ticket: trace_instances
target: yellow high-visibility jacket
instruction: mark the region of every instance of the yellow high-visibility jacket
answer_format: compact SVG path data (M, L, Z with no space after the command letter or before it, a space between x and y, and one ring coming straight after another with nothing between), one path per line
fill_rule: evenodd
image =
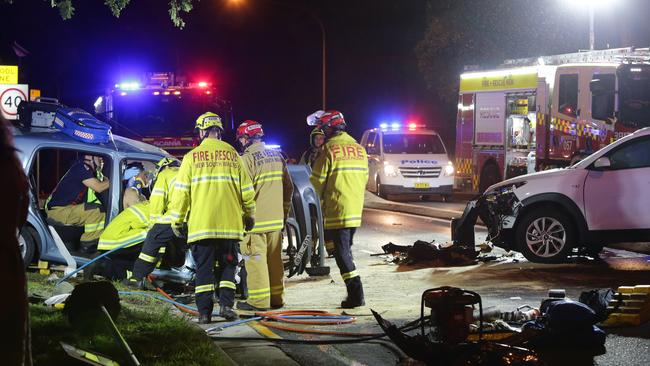
M293 185L283 157L277 150L266 149L264 142L255 142L246 148L242 156L244 164L250 176L255 190L256 220L252 233L261 233L283 230L284 219L287 215L290 207L293 190Z
M176 178L179 168L177 167L167 167L158 174L150 198L149 218L152 224L167 224L171 223L170 208L170 204Z
M124 210L114 218L104 230L99 239L98 246L98 250L107 251L127 243L126 247L130 247L142 242L145 240L150 222L149 219L149 210L150 206L148 201L143 201Z
M361 226L361 219L363 208L365 189L368 178L368 161L367 154L364 148L345 132L341 132L328 140L319 154L314 164L310 180L321 200L325 229L353 228Z
M241 158L232 146L222 141L212 138L205 138L201 144L185 155L177 175L171 202L171 210L172 224L182 222L189 210L188 225L188 235L187 242L191 243L205 239L244 239L243 214L253 218L255 214L254 190L251 180L244 166Z

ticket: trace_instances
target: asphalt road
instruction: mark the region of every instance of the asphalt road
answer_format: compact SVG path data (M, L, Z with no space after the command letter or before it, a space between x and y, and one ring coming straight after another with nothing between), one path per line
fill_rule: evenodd
M576 258L570 263L555 265L532 264L519 256L502 258L502 260L466 266L446 267L441 263L431 262L408 265L391 264L385 257L370 255L381 252L380 246L389 242L408 245L417 240L434 241L442 244L450 239L448 221L406 214L367 209L364 213L364 225L358 230L353 247L356 263L364 284L367 306L350 312L359 316L355 324L327 328L345 331L375 333L380 330L370 315L370 308L380 312L386 319L402 324L419 316L420 294L426 289L445 285L461 287L481 294L484 307L494 306L509 311L526 304L537 307L550 289L564 289L570 298L577 299L581 291L625 285L648 284L650 280L650 257L632 252L606 248L599 261ZM218 343L238 364L311 365L393 365L403 362L403 357L389 342L383 342L343 345L276 345L266 342L249 343L228 341ZM313 278L304 275L286 280L286 309L322 309L339 313L343 310L337 308L346 291L333 259L328 259L327 263L332 269L329 277ZM594 359L594 365L650 365L650 326L608 330L607 353ZM257 336L260 331L283 338L300 339L312 339L316 337L267 329L255 330L248 326L238 326L222 332L226 336ZM476 241L480 244L485 237L485 231L479 228L476 233ZM500 255L505 253L497 249L494 254Z

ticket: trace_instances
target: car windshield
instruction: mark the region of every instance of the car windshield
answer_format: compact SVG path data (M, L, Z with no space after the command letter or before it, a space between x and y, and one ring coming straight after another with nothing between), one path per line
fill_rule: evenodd
M135 94L115 95L113 105L113 119L117 124L114 129L117 134L131 136L135 134L144 137L163 137L176 136L180 134L192 134L196 118L207 110L210 110L211 100L210 96L190 93L178 96L174 95L167 96L161 95L147 95Z
M383 137L383 145L384 153L391 154L445 154L446 152L441 140L439 136L434 134L385 134Z

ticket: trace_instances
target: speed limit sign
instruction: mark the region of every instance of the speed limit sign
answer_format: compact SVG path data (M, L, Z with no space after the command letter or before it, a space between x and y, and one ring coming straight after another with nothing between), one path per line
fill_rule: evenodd
M15 84L13 85L0 85L0 111L3 117L10 120L18 119L18 105L23 101L28 101L28 85L24 84Z

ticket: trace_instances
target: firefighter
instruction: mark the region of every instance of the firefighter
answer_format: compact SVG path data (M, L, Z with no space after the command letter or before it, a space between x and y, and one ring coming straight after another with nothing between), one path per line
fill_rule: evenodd
M255 193L252 183L241 158L233 147L221 140L223 129L221 119L216 113L207 112L197 118L196 125L201 141L200 145L185 155L176 178L171 205L172 231L180 237L180 228L185 217L189 211L187 222L187 240L196 263L196 275L195 286L196 302L199 312L199 323L204 324L210 323L213 309L214 275L213 271L216 258L222 273L219 283L219 298L220 308L219 315L230 321L237 319L238 315L233 309L236 285L235 278L239 253L239 242L244 238L244 231L249 231L255 226Z
M170 244L176 244L177 247L185 248L184 240L176 237L173 232L171 227L170 204L176 178L180 164L178 160L170 157L165 157L156 164L157 170L155 183L152 191L149 210L149 219L152 226L147 234L143 247L133 267L133 274L130 286L142 289L152 289L146 278L154 269L161 260L167 249Z
M102 157L90 155L85 155L83 159L74 163L59 182L48 199L45 207L48 218L63 225L84 226L84 232L80 240L82 251L89 253L95 251L97 241L103 230L105 215L100 205L88 201L94 201L92 192L100 194L109 189L109 180L104 178L101 174L104 162ZM102 181L97 177L102 176Z
M362 283L353 260L351 249L356 228L361 226L364 195L368 176L368 162L366 150L361 146L349 135L345 131L347 126L342 113L335 110L329 110L319 115L315 113L315 118L308 119L309 123L314 123L325 132L326 140L322 151L318 156L314 164L310 181L321 198L324 220L324 227L326 240L333 240L335 248L334 256L347 289L347 296L341 303L341 308L352 308L365 305Z
M314 128L310 134L310 146L302 155L298 164L307 165L313 168L313 164L321 148L325 141L325 135L323 131L319 128Z
M102 233L99 239L98 246L98 251L109 251L118 247L123 246L123 248L108 256L107 260L103 261L102 266L96 269L89 269L88 272L97 272L103 276L111 280L121 280L129 277L135 261L145 240L150 223L149 216L150 203L147 200L139 203L135 204L124 210L112 220Z
M244 149L242 159L252 180L255 192L256 218L255 226L246 235L241 244L241 251L245 259L245 265L247 276L248 297L246 302L238 302L237 308L241 310L256 311L265 310L269 308L279 308L284 305L283 294L284 290L283 281L284 271L281 253L282 249L282 230L290 208L293 186L283 157L278 151L266 148L262 138L264 134L261 123L246 119L237 129L236 136L238 141Z

